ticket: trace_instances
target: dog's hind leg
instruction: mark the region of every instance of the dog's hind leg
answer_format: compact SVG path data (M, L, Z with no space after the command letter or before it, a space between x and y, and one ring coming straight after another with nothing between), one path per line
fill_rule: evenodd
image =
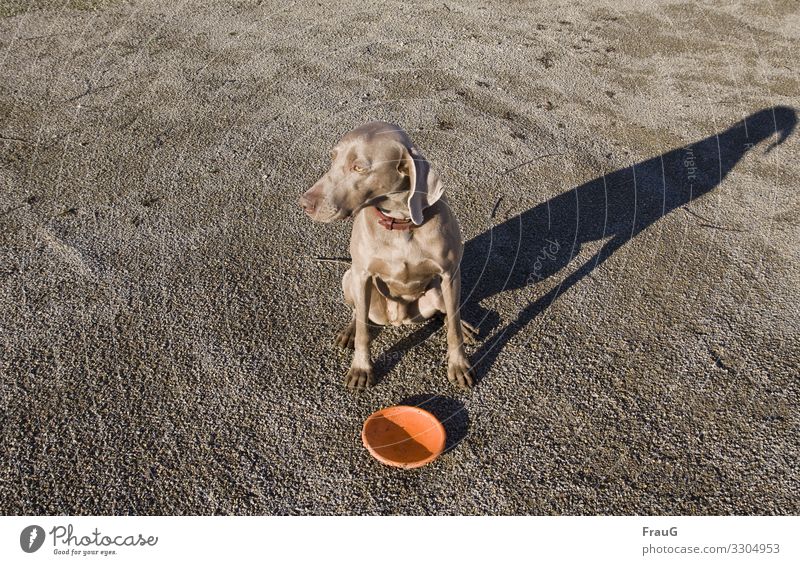
M427 319L439 314L443 314L446 324L446 312L444 300L441 288L441 283L437 280L425 293L417 302L417 306L420 320ZM472 344L476 342L480 330L470 323L461 318L461 325L464 341L466 343Z

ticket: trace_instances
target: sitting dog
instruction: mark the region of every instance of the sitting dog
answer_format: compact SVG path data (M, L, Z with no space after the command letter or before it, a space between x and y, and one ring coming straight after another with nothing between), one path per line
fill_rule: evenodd
M348 388L362 389L375 384L369 349L368 321L381 325L396 325L420 322L440 313L446 316L449 380L462 388L471 388L474 382L473 371L464 350L464 339L472 340L478 330L460 318L460 264L463 248L459 226L443 194L443 188L438 175L413 144L406 133L396 125L383 122L372 122L349 132L332 150L330 168L300 199L300 204L313 221L326 222L353 218L350 248L353 266L343 275L342 286L345 300L353 309L351 321L336 337L337 345L354 349L354 356L346 380Z

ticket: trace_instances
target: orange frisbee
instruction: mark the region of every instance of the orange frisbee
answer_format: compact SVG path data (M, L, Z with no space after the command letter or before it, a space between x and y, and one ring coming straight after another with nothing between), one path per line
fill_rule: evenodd
M369 416L365 422L362 432L362 441L370 453L382 463L406 469L420 467L436 459L444 451L446 434L443 426L433 414L418 407L399 405L382 409Z

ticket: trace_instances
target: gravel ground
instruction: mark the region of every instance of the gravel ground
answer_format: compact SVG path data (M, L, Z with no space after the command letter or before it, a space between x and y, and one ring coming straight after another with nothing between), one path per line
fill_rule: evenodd
M731 6L657 2L422 2L263 2L4 1L0 13L0 512L19 514L800 514L799 384L800 172L795 114L800 16L792 0ZM464 317L481 326L481 343L468 349L481 379L472 394L459 392L446 381L442 324L385 329L372 344L379 385L359 395L343 388L351 354L335 349L332 336L349 319L339 286L346 264L315 261L315 257L346 257L350 226L311 224L295 202L326 168L328 150L344 132L374 118L402 124L441 174L465 236ZM424 404L446 422L449 450L433 464L410 473L383 467L360 446L360 424L375 409L398 403Z

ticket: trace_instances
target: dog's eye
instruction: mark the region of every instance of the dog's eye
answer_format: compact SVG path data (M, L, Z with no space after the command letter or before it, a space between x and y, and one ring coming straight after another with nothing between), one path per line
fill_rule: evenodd
M358 173L365 173L367 169L366 168L356 164L357 165L353 165L353 171L357 172Z

